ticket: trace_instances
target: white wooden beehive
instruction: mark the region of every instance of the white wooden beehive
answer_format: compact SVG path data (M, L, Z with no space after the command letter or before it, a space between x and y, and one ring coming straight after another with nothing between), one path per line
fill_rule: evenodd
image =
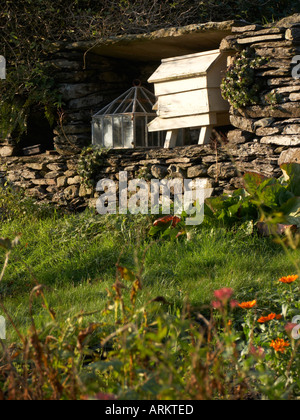
M154 108L157 112L157 118L148 125L149 132L162 131L168 131L165 147L175 147L178 129L187 128L200 128L199 145L210 142L212 127L229 124L229 103L222 98L220 86L226 71L228 55L220 52L220 50L214 50L200 53L161 60L162 64L150 78L148 83L154 83L155 87L155 95L159 98Z

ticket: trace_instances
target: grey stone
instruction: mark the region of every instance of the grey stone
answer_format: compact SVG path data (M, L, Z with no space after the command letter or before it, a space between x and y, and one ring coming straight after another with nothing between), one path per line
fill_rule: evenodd
M204 176L207 176L208 170L207 172L207 167L204 165L198 165L188 168L187 175L187 177L190 179L196 178Z
M6 146L1 147L0 150L0 156L3 157L8 157L13 156L16 150L17 149L13 146L6 145Z
M237 171L234 165L230 163L224 162L226 163L221 163L215 164L209 167L208 172L208 174L211 178L224 179L235 177L237 176Z
M70 185L76 185L81 183L81 178L80 176L76 176L72 178L68 178L67 182L69 186Z
M27 170L23 170L22 173L22 177L25 179L34 179L38 178L37 173L33 171Z
M290 149L283 151L282 152L278 160L278 165L282 165L284 163L300 163L300 148L290 148Z
M62 188L67 186L67 178L66 176L62 176L62 177L57 178L56 183L58 188Z
M151 172L154 178L159 179L164 179L168 174L168 168L164 166L160 165L153 165L151 168Z
M300 135L300 124L291 124L286 126L283 131L283 134L288 135Z
M230 144L240 144L244 143L253 139L253 134L250 133L246 131L240 130L233 130L229 132L228 131L227 138Z
M63 174L60 172L54 171L50 171L52 172L48 172L44 177L46 179L56 179Z
M255 120L252 119L234 115L230 115L230 121L233 126L239 128L243 131L247 131L253 133L255 133L255 129L254 126Z
M282 136L272 136L264 137L261 139L261 143L264 144L273 144L281 146L296 146L300 145L300 135L284 135L286 136L280 135Z
M79 197L79 187L75 185L74 185L67 187L64 191L64 195L67 200L73 200L75 198Z

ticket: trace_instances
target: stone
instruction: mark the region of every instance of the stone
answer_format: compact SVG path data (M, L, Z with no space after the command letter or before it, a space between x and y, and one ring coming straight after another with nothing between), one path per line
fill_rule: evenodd
M33 162L31 163L26 163L25 166L27 168L38 171L43 171L47 170L47 164L44 162L38 163L40 162Z
M156 164L151 167L151 172L154 178L162 180L163 179L168 175L168 169L166 166L158 165Z
M66 59L55 59L51 61L52 66L61 69L67 69L72 71L81 70L83 69L83 64L77 61L70 61Z
M261 127L256 130L256 135L261 136L269 136L277 134L280 134L282 130L278 127Z
M69 186L70 185L76 185L81 183L81 178L80 176L76 176L72 178L68 178L67 182Z
M47 186L56 185L56 183L54 179L35 179L33 181L32 179L32 183L35 185L42 186Z
M259 120L254 123L254 127L255 129L269 127L276 121L274 118L264 118Z
M243 131L247 131L253 133L255 133L255 129L254 126L255 120L250 119L252 118L247 118L234 115L230 115L230 121L233 126L239 128Z
M187 175L188 179L199 178L197 177L207 176L208 170L207 172L207 167L204 165L197 165L195 166L190 167L192 168L188 168Z
M93 94L98 91L99 91L99 87L97 84L91 83L78 83L76 84L62 84L58 86L58 89L62 95L64 101L68 101L73 99L77 99L88 96L88 95Z
M37 179L38 177L36 172L28 170L23 170L21 174L24 179Z
M173 164L171 165L170 165L168 169L168 173L170 178L175 178L186 179L186 171L183 170L179 167Z
M50 171L52 172L48 172L44 177L46 179L56 179L63 174L60 172L54 171Z
M300 124L290 124L292 125L287 125L283 130L283 134L286 135L300 135Z
M72 160L68 159L67 162L67 167L69 171L73 171L75 174L78 166L78 161L76 160Z
M66 176L62 176L58 178L57 177L56 184L58 188L61 188L66 187L68 185L67 182L67 178Z
M240 112L246 116L247 113L247 121L249 117L250 125L253 118L263 118L267 117L282 118L300 118L300 103L296 102L293 103L288 103L280 105L264 106L259 106L259 105L248 107L245 111L240 109ZM234 125L232 121L233 126ZM251 130L246 130L249 131Z
M69 170L65 172L64 175L65 176L69 178L73 177L78 175L76 171L77 170Z
M281 153L279 158L278 160L278 164L279 166L283 164L284 163L299 163L300 165L300 148L289 148Z
M289 28L295 25L299 25L300 23L300 14L298 13L294 14L294 15L286 17L282 19L276 23L276 26L282 28Z
M75 185L74 185L67 187L64 191L64 195L67 200L73 200L75 198L79 197L79 187Z
M62 171L66 169L66 165L62 163L51 163L47 165L47 168L51 171Z
M300 135L284 135L286 136L280 135L282 136L272 136L264 137L261 139L261 143L264 144L273 144L281 146L296 146L300 145Z
M93 194L93 189L91 188L86 187L85 185L81 185L79 191L79 197L83 197L90 196Z
M0 148L0 156L3 157L10 157L14 155L16 151L16 147L7 145Z
M267 83L270 87L285 86L287 85L289 87L296 86L300 87L300 79L296 79L289 77L285 77L287 78L272 78L268 80L267 79Z
M290 101L295 102L299 101L300 103L300 93L291 93L289 96Z
M272 34L268 35L254 36L247 38L242 38L237 40L237 43L240 45L251 44L259 42L274 41L276 41L284 39L284 34L279 34Z
M237 176L237 170L234 165L228 162L222 163L224 162L216 164L215 164L209 167L208 171L208 175L212 178L219 179L225 179L235 177Z
M233 131L229 131L227 135L228 142L231 144L240 144L244 143L253 139L253 135L250 133L246 131L240 130L231 130Z
M76 99L69 101L68 105L69 109L73 109L90 108L99 105L101 108L101 102L102 104L105 98L99 92L82 98Z
M287 29L285 36L287 40L300 41L300 28L298 27L294 28L291 28Z
M31 188L26 190L25 192L26 196L32 197L38 199L43 199L45 196L45 192L42 187L37 187L35 188Z
M237 33L239 34L245 32L256 31L264 28L260 25L252 24L253 25L248 25L240 27L235 27L235 25L232 29L232 33Z

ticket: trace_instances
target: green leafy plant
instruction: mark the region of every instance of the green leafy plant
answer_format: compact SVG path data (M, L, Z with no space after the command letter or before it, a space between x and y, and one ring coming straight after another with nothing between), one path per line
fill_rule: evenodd
M80 157L78 164L78 172L81 177L84 184L88 187L95 187L96 178L104 163L104 159L108 153L108 149L97 147L99 146L89 146L82 151Z
M267 178L255 173L247 173L244 177L244 189L237 190L230 195L225 195L217 197L213 197L206 200L206 222L216 222L222 225L232 226L236 223L241 224L250 221L272 222L274 225L283 223L300 227L300 191L299 187L300 177L300 165L295 163L283 164L281 167L285 175L279 179L275 178Z
M54 79L51 76L48 67L37 61L32 65L16 64L16 67L10 67L7 73L7 79L0 82L1 95L0 100L0 137L4 139L11 136L17 142L27 130L27 121L30 114L34 109L43 110L45 116L51 126L55 123L55 110L61 107L61 95L55 87Z

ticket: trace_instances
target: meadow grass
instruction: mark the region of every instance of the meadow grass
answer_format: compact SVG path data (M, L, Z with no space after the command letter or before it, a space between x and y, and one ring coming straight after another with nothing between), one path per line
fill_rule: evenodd
M154 242L148 235L152 220L149 216L96 216L90 210L82 214L58 216L54 213L37 220L27 215L1 224L0 236L12 239L18 234L22 234L20 244L11 254L10 262L0 289L5 304L19 329L25 332L30 324L29 309L29 295L36 282L46 286L46 295L50 305L61 316L67 318L82 311L89 312L100 311L104 308L107 298L107 289L111 289L116 279L116 264L135 270L137 261L141 262L145 256L143 276L143 290L137 303L142 306L145 302L161 295L171 304L168 310L173 310L183 305L184 299L188 298L192 306L197 310L205 311L209 306L214 290L224 287L232 287L235 291L235 297L240 300L259 298L261 307L271 307L270 292L273 284L282 276L295 273L294 260L299 260L299 250L291 252L290 260L280 245L274 243L272 239L259 237L255 234L248 236L242 232L234 232L223 229L209 229L200 227L190 241L182 240ZM37 302L33 308L36 321L39 326L46 322L44 311ZM16 337L12 329L8 327L8 341L14 341ZM89 316L88 321L96 321L99 314ZM1 263L5 254L1 252Z

